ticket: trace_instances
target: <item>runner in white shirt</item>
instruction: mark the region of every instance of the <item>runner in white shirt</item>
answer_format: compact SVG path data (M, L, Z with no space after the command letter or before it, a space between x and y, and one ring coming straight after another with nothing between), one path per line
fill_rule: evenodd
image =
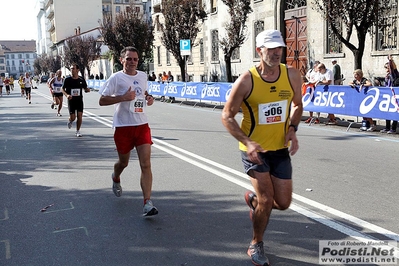
M59 70L56 72L56 76L52 79L51 79L49 83L50 89L52 93L54 101L52 105L52 108L54 108L54 105L58 105L57 114L57 116L62 116L60 112L62 108L63 102L63 96L62 87L64 80L62 77L62 72L63 71Z
M133 47L127 47L122 50L120 60L123 66L123 70L113 74L102 87L99 92L101 95L99 103L102 106L115 104L115 111L113 121L113 127L115 128L114 139L118 153L118 160L114 166L114 172L112 173L113 187L114 194L119 198L122 194L122 188L120 184L120 176L129 162L131 150L136 147L141 169L141 174L140 183L142 190L144 201L143 212L145 216L157 215L158 211L151 201L151 195L153 178L151 167L151 144L152 146L151 133L146 114L146 108L154 103L154 98L147 94L147 74L137 69L139 58L137 49Z

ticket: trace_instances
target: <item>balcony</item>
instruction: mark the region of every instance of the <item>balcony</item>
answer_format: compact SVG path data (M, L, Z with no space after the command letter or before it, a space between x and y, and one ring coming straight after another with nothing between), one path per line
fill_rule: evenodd
M45 8L45 9L49 7L49 6L53 4L53 0L49 0L45 1L45 6L44 4Z
M54 10L52 4L46 11L46 18L50 20L54 17Z

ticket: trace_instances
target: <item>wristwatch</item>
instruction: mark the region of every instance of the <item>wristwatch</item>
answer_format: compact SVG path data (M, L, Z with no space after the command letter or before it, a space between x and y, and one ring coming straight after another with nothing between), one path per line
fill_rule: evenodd
M289 127L293 127L295 132L297 132L298 128L298 126L293 124L290 124Z

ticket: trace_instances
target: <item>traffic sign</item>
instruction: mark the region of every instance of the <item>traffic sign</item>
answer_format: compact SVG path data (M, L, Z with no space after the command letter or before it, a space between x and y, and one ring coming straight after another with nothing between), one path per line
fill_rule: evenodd
M180 40L180 49L181 55L191 55L191 41L189 40Z

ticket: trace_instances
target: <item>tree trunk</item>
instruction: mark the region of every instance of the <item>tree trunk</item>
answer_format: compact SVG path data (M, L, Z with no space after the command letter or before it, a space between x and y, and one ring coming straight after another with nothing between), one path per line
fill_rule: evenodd
M231 55L227 55L227 54L224 56L226 67L227 82L233 82L231 67Z

